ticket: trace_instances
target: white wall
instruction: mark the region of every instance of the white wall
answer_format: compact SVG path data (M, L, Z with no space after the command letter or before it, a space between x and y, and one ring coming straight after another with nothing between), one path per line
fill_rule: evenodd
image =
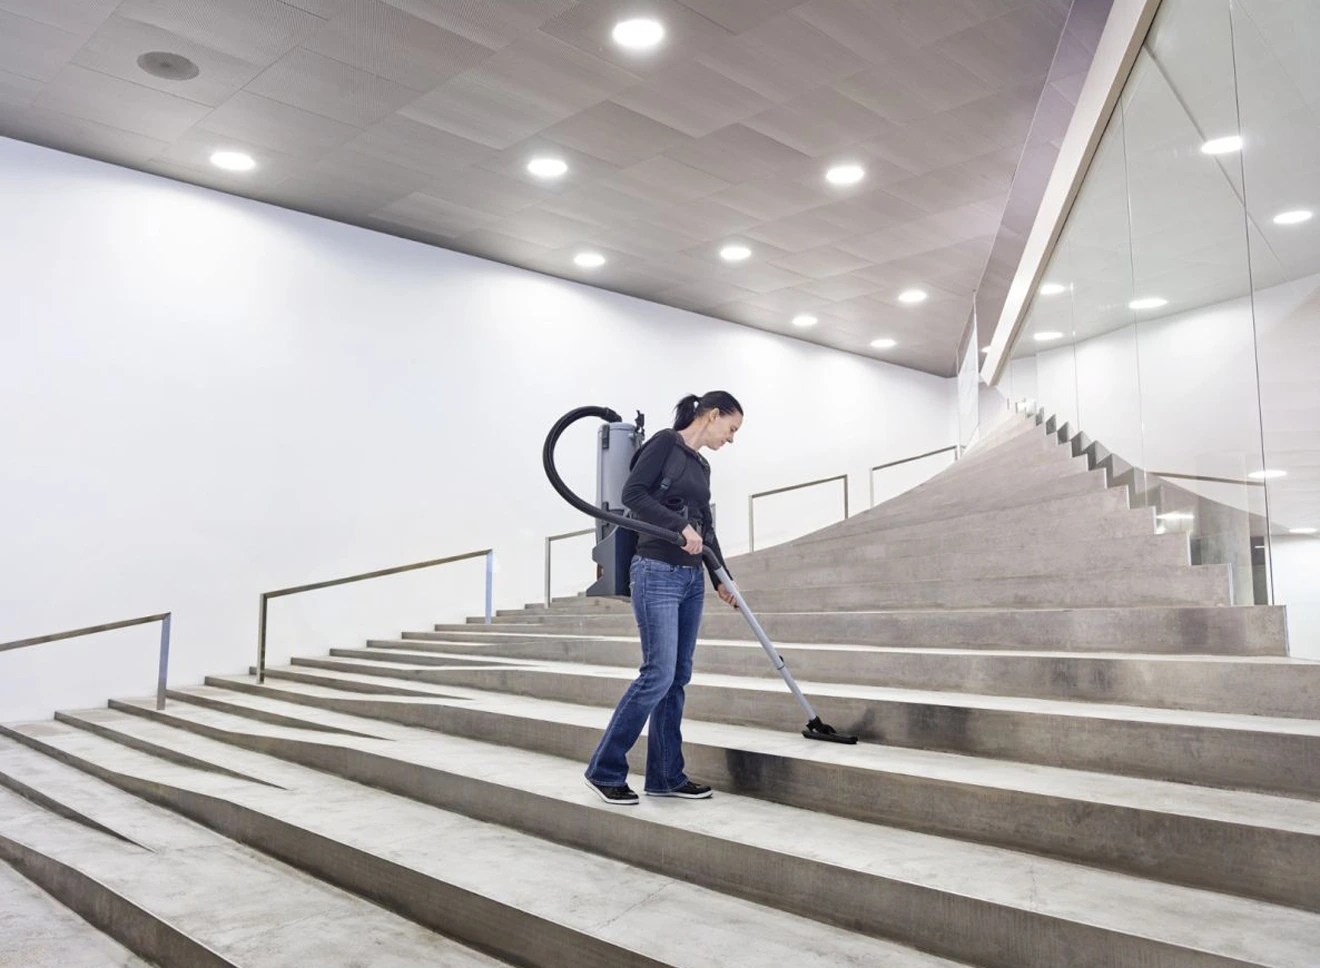
M1306 536L1276 535L1271 538L1271 557L1273 588L1276 600L1286 604L1290 655L1296 658L1320 660L1320 539Z
M868 466L954 443L958 423L954 382L665 307L0 138L0 503L0 642L167 609L175 612L174 684L247 667L254 655L259 592L489 546L498 551L497 606L516 606L541 597L543 537L588 523L553 494L540 470L540 444L554 417L584 402L644 411L657 428L681 394L723 387L740 397L748 416L736 445L712 457L721 534L728 552L745 549L747 493L847 471L863 496ZM481 565L474 563L276 602L272 614L272 656L344 645L481 611ZM151 691L156 630L140 629L0 655L0 722L48 715L52 709ZM561 448L564 474L585 494L594 486L590 429L581 425Z

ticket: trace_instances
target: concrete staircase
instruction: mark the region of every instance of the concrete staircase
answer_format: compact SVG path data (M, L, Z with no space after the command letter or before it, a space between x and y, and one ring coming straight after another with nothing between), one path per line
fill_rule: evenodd
M494 625L450 625L298 659L266 676L218 676L173 692L166 711L135 699L0 731L0 853L27 881L0 866L0 892L22 932L0 931L0 966L135 964L134 953L162 965L269 965L812 966L1035 968L1318 968L1320 960L1320 666L1287 659L1281 609L1231 606L1228 569L1190 566L1186 535L1156 535L1151 509L1139 511L1033 420L1014 420L926 485L826 530L730 562L730 568L825 720L863 738L856 748L809 742L798 735L801 716L740 617L711 597L684 726L690 773L719 789L710 802L646 800L637 808L606 807L581 785L582 767L639 657L627 603L579 597L501 614ZM80 922L31 886L33 882L83 916Z

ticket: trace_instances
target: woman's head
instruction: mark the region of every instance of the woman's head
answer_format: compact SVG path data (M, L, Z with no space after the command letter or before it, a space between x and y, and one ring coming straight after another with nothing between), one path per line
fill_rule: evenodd
M690 437L694 447L706 447L715 450L732 441L743 420L743 410L738 401L727 391L710 391L703 395L688 395L681 399L675 407L674 429Z

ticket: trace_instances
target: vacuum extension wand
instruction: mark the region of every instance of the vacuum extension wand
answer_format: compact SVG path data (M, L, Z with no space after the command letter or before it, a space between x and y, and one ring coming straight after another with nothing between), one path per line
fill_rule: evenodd
M570 505L593 517L639 533L651 535L681 546L686 542L681 534L631 518L609 512L590 504L568 488L557 471L554 460L554 451L560 437L570 425L581 419L593 417L612 423L623 420L618 413L608 408L589 406L575 409L560 418L550 430L543 447L543 466L551 485ZM743 598L737 586L709 547L704 547L703 556L713 569L718 579L731 593L739 610L748 623L775 668L780 674L809 719L801 733L810 739L847 744L857 743L857 737L839 733L834 728L823 722L801 690L780 655Z

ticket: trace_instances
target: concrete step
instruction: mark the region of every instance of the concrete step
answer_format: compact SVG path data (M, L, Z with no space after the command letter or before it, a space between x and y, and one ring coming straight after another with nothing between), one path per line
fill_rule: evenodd
M824 721L865 741L1013 760L1020 762L1205 785L1320 798L1320 721L901 689L798 681ZM614 667L546 663L509 667L447 669L360 659L297 657L291 666L267 670L267 676L340 688L379 689L395 695L444 695L450 686L613 708L635 673ZM769 728L800 729L799 711L781 682L699 673L686 688L686 712L695 718Z
M952 522L945 520L877 530L864 529L827 536L817 532L792 542L729 560L731 565L745 557L770 559L845 550L862 551L876 546L893 547L908 543L917 555L945 551L1008 549L1018 546L1028 550L1042 544L1071 542L1156 534L1154 509L1129 509L1126 496L1111 489L1079 498L1006 513L977 514Z
M1029 474L1047 466L1068 466L1073 457L1071 446L1060 446L1056 441L1043 435L1024 435L999 446L976 454L966 453L958 460L947 465L926 481L913 490L918 491L973 479L997 481L1016 474ZM914 492L909 490L889 500L898 502Z
M808 611L876 609L1016 607L1020 608L1167 605L1227 605L1231 603L1230 571L1226 565L1202 566L1109 562L1109 570L1093 568L1070 573L1024 564L1016 570L1037 570L1037 574L977 576L973 573L998 567L1013 570L1011 554L964 566L957 556L924 563L923 572L941 577L903 574L903 562L888 566L888 578L874 576L872 566L847 564L771 573L751 571L736 578L753 611ZM585 601L548 608L534 605L497 611L497 619L519 622L530 616L632 614L630 605ZM708 608L720 608L713 587L707 585ZM974 574L955 574L962 569Z
M858 512L858 516L871 516L952 503L964 503L971 507L978 506L993 507L1016 494L1049 486L1063 479L1071 479L1094 473L1085 458L1073 457L1068 448L1055 448L1050 451L1036 454L1027 460L1018 459L977 466L952 465L918 486L895 496L875 506Z
M1038 427L1023 429L1019 432L993 442L986 441L971 448L963 454L954 466L970 466L990 460L1003 459L1011 455L1021 455L1036 450L1045 450L1057 447L1057 440L1044 433L1043 429Z
M1047 477L1070 470L1081 472L1090 469L1089 463L1075 463L1071 448L1052 445L1042 439L1027 446L1008 448L988 458L976 460L965 458L948 465L915 488L895 495L874 507L894 506L915 496L918 491L933 493L941 489L965 487L968 483L979 478L997 483L1018 474L1027 479L1033 476Z
M9 866L0 865L0 965L16 968L151 968L150 964L92 926Z
M1164 654L1286 655L1284 608L1273 606L1230 607L1152 606L1136 608L921 610L832 612L756 612L767 634L776 641L894 646L909 648L983 648L1039 651L1098 652L1130 652ZM519 622L500 622L488 627L491 631L602 635L632 635L637 629L632 615L622 614L528 616ZM753 639L745 619L728 608L707 610L700 629L703 637L744 641ZM455 631L472 632L477 625L438 625L430 635L442 638Z
M891 581L950 580L1037 575L1070 575L1141 567L1145 569L1189 567L1190 563L1189 535L1169 533L1094 540L1052 541L1006 548L998 546L977 550L943 551L927 542L898 543L898 548L881 544L860 547L843 554L833 550L760 558L746 556L736 565L731 561L728 567L741 588L773 587L773 582L790 582L801 585L840 584L859 581ZM568 611L571 602L554 602L555 607Z
M831 527L818 530L788 543L758 552L768 554L775 550L814 551L824 547L855 547L870 543L888 543L900 538L914 538L966 531L982 532L987 540L986 547L992 547L995 536L1026 528L1064 527L1090 529L1096 533L1117 536L1133 533L1136 526L1131 519L1112 524L1108 518L1130 518L1139 513L1144 520L1138 533L1155 534L1154 511L1150 509L1131 511L1126 490L1113 488L1021 506L987 510L952 509L946 514L914 516L909 520L871 518L861 515Z
M849 584L774 583L770 588L760 587L755 575L744 589L746 601L755 612L866 610L914 608L1072 608L1168 605L1229 605L1231 601L1230 571L1228 565L1187 566L1152 569L1134 564L1125 569L1077 574L873 582ZM713 589L707 589L708 598L717 603Z
M775 643L794 675L809 681L1037 698L1295 718L1315 718L1320 710L1320 663L1269 657L1165 656L1121 654L906 649L860 646ZM612 637L506 635L494 631L465 641L371 640L364 649L331 649L331 655L420 664L452 664L454 658L519 661L532 660L637 668L641 652L636 635ZM696 672L774 679L778 677L758 643L702 639L695 653Z
M718 884L741 883L763 903L813 911L837 921L847 921L872 934L902 933L913 943L940 947L946 956L971 955L988 964L1044 965L1062 949L1077 952L1081 964L1130 964L1149 957L1173 965L1200 965L1208 949L1222 959L1247 957L1246 964L1292 958L1286 944L1320 939L1320 918L1313 913L1140 880L1030 855L808 812L798 808L728 794L696 805L670 802L632 811L594 804L579 784L581 764L542 757L508 756L481 743L438 751L428 742L396 738L369 776L390 776L406 796L449 802L455 791L431 793L428 788L466 780L466 799L472 814L497 817L511 831L530 825L536 836L675 876ZM267 759L222 742L152 722L124 722L121 731L171 744L193 756L215 756L234 768L247 759ZM1235 943L1225 923L1215 930L1200 921L1209 911L1242 929L1259 927L1241 919L1254 914L1277 932ZM1161 918L1192 907L1198 916L1177 926L1159 924L1149 905L1159 901ZM578 860L599 863L601 858L577 853ZM1109 910L1098 914L1095 903L1103 897ZM968 939L967 924L976 924L975 940ZM745 946L754 936L743 924ZM950 937L960 924L962 937Z
M118 712L116 730L239 770L275 772L283 789L241 784L229 777L159 761L105 738L68 727L28 738L31 744L118 786L392 908L433 929L446 930L516 963L548 968L693 968L792 964L815 968L881 964L904 968L954 968L950 961L607 858L330 775ZM557 803L544 797L542 804L606 835L621 828L636 832L634 847L641 857L679 867L684 877L701 875L703 866L727 870L730 856L775 866L782 858L815 889L854 899L838 917L855 921L897 905L855 890L873 879L864 866L829 855L798 860L792 845L757 841L737 851L709 831L684 835L682 824L701 816L683 801L648 806L645 817L605 806L575 776L571 794ZM1232 898L1225 904L1253 906L1283 938L1264 964L1289 964L1295 938L1309 931L1304 912ZM722 804L705 803L707 823L756 808L754 802L726 796ZM749 889L776 898L791 891L805 899L808 884L787 885L765 877L749 879ZM450 964L437 957L405 964ZM804 835L814 846L827 838ZM1011 957L1021 947L1009 940Z
M1044 439L1044 432L1031 420L1014 415L995 428L993 432L979 439L963 452L962 459L969 459L991 452L1012 440L1034 434L1037 439Z
M470 968L495 968L502 963L425 930L358 897L311 881L296 871L6 737L0 740L0 771L120 833L132 844L74 823L0 790L0 816L6 817L2 835L27 849L18 862L29 865L61 864L68 872L55 885L65 904L100 921L127 946L159 964L185 968L239 965L249 968L303 964L334 966L441 963ZM16 728L26 740L74 735L67 725L41 723ZM84 715L111 728L124 716L97 709ZM206 760L145 737L141 744L168 747L179 762ZM208 764L223 782L242 784L221 764ZM187 767L172 767L196 775L215 775Z
M910 504L893 502L859 514L845 522L812 533L813 537L831 537L840 532L855 533L891 528L900 525L960 519L979 514L1005 515L1011 512L1035 508L1039 505L1068 500L1088 494L1102 493L1109 489L1103 472L1087 472L1018 488L1008 485L975 498L969 494L948 496L940 500ZM1126 501L1126 489L1114 489Z
M977 467L952 467L918 486L859 513L867 515L885 514L896 511L964 503L969 507L994 507L1019 494L1057 487L1062 480L1075 481L1090 474L1102 482L1106 479L1102 471L1092 471L1085 457L1073 457L1067 448L1056 448L1055 453L1047 453L1028 463L1013 462Z
M688 719L684 726L688 771L719 789L836 816L997 845L1182 884L1209 887L1313 910L1320 906L1316 860L1320 845L1320 804L1308 801L1063 770L867 744L851 747L814 743L793 734ZM609 714L608 710L518 697L472 693L469 699L451 701L361 696L275 679L262 686L245 677L224 679L227 689L204 687L176 692L186 705L198 698L232 718L209 718L176 703L165 714L195 723L183 728L299 762L381 778L392 775L374 757L412 756L400 743L420 745L445 771L466 770L463 753L450 745L449 737L500 744L501 751L522 750L564 758L580 767L589 757ZM352 747L352 756L300 739L309 733L280 734L249 722L253 710L277 710L328 725L369 723L392 740L387 746L333 737L334 748ZM432 795L466 800L471 811L480 803L447 779L425 785ZM499 769L506 782L519 782L534 770ZM489 768L494 756L486 746L475 759ZM141 715L159 718L146 702L136 704ZM414 768L398 774L420 784Z

